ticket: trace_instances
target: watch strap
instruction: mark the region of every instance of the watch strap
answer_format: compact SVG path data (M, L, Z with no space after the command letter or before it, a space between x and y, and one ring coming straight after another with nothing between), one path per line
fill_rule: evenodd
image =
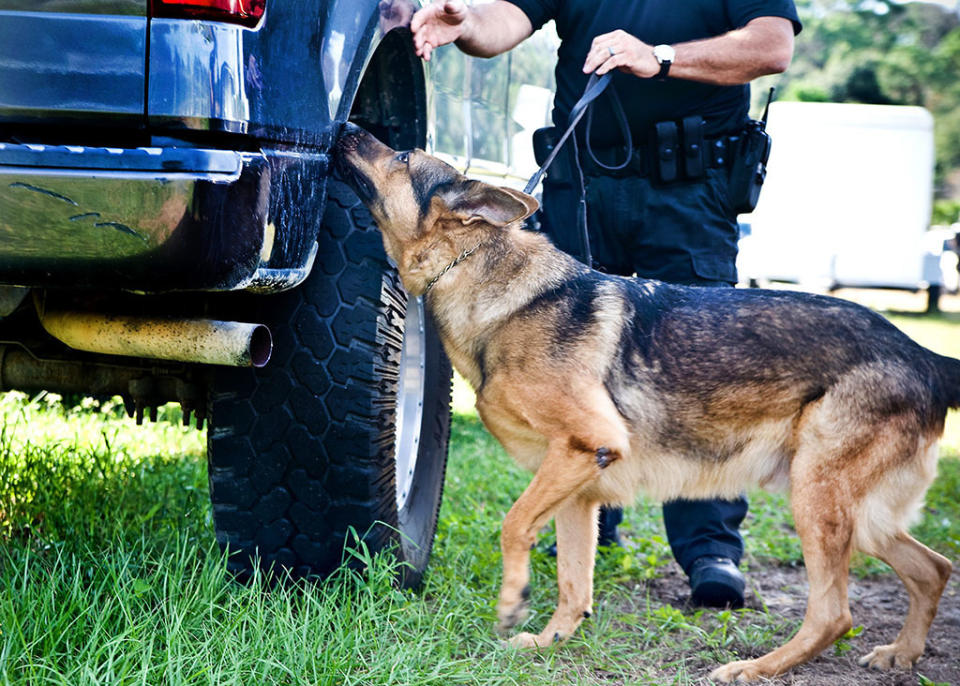
M660 70L655 78L658 80L665 80L672 64L672 60L664 60L660 62Z

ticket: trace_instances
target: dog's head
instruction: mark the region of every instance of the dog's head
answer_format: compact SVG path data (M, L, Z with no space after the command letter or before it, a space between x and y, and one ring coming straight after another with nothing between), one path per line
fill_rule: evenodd
M401 278L407 291L418 296L439 272L463 251L483 242L487 234L498 231L529 216L539 207L535 199L521 192L468 179L449 165L418 149L398 152L383 144L364 130L348 124L335 149L337 171L354 190L371 213L382 233L387 254L397 263Z

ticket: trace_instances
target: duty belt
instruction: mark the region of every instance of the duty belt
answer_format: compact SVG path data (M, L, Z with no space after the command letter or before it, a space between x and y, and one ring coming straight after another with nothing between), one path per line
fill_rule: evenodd
M713 137L703 137L698 141L688 143L678 136L671 136L669 130L664 133L662 123L658 127L657 135L652 136L653 142L631 148L628 162L620 168L610 169L614 165L618 166L624 161L627 153L623 145L593 149L593 155L583 155L580 162L583 173L589 176L610 176L614 177L639 176L654 176L660 181L666 183L679 180L694 180L703 177L706 169L728 167L741 139L740 135L725 135ZM603 164L596 164L594 157Z

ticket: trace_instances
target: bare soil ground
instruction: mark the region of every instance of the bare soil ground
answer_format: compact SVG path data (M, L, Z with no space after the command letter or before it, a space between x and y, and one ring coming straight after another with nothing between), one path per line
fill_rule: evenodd
M856 660L877 645L892 642L899 631L907 610L907 594L900 580L893 574L861 579L850 577L849 596L855 626L863 626L862 634L848 640L851 649L839 656L829 649L812 661L768 683L799 686L917 686L921 674L933 683L960 686L960 570L955 570L941 600L938 613L929 634L924 655L912 671L900 669L885 672L870 670L858 665ZM801 568L777 567L751 567L748 573L748 592L746 607L761 613L765 611L782 619L793 619L795 627L803 617L808 590L805 571ZM690 592L680 568L673 565L666 575L650 582L651 597L679 608L685 608ZM742 660L755 657L765 652L739 643L734 648ZM692 673L708 674L715 665L704 662L687 664Z

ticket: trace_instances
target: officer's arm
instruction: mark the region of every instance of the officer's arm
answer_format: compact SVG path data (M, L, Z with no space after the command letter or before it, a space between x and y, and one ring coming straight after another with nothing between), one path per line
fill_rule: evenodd
M789 65L793 54L794 34L792 21L779 17L758 17L741 28L713 38L674 44L675 58L669 70L668 77L725 85L733 85L746 83L760 76L784 72ZM645 79L655 76L660 72L660 65L654 57L652 47L622 30L596 36L583 67L585 73L595 72L601 74L616 68Z
M464 53L479 57L493 57L511 49L532 34L533 28L528 16L515 5L505 0L499 0L489 3L468 6L461 0L436 0L420 10L412 17L411 26L416 54L429 61L433 49L454 42Z

